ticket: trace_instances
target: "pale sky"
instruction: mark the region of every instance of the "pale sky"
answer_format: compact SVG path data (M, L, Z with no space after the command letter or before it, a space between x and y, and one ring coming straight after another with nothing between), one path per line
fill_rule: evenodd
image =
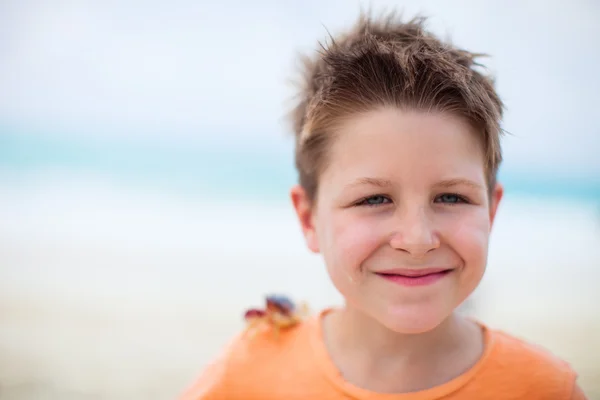
M261 140L266 144L277 139L287 127L282 121L291 93L285 81L292 75L296 51L310 51L326 34L325 28L334 34L357 17L360 4L378 9L400 3L408 16L420 11L432 17L430 27L471 51L490 53L494 57L486 62L497 75L498 89L508 108L504 127L514 135L504 140L506 162L536 170L586 170L591 175L600 176L600 123L597 116L600 105L600 3L594 0L564 1L360 1L354 0L252 1L173 1L167 2L67 1L46 2L13 0L0 2L0 122L61 128L84 135L145 135L149 131L179 140L216 134L231 136L241 142Z

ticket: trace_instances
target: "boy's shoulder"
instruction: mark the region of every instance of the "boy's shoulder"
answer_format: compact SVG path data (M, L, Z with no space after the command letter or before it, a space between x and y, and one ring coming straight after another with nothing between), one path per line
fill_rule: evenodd
M318 316L310 316L308 306L304 304L299 308L285 296L268 296L266 302L265 310L255 309L250 309L245 315L247 326L245 330L239 334L230 352L231 367L239 366L245 368L251 367L247 363L252 363L252 370L258 370L263 366L269 367L283 360L288 360L299 353L305 355L310 346L310 332L316 327Z
M285 328L278 328L270 324L266 323L259 326L242 331L233 341L229 352L230 366L248 367L247 363L251 363L255 368L272 365L283 359L288 359L298 352L305 352L310 346L310 334L312 322L310 318Z
M494 382L499 387L512 387L516 390L525 393L546 393L554 398L562 398L569 399L576 388L576 374L569 364L541 346L535 344L507 333L501 330L488 329L489 351L484 367L481 371L481 376L485 377L487 381Z
M491 356L499 361L508 361L511 365L516 362L523 366L528 366L533 365L549 372L564 373L571 371L570 365L565 361L561 359L542 346L497 329L490 329L490 336L493 343L493 347Z
M310 355L311 328L313 324L312 317L285 328L279 328L267 323L239 332L229 343L219 357L210 363L196 382L180 400L205 399L215 399L228 397L237 398L250 398L254 396L259 396L266 390L274 376L305 376L313 365Z

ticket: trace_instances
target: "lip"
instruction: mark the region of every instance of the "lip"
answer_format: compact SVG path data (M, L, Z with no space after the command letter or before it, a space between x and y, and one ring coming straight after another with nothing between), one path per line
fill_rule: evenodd
M407 269L398 268L377 272L376 274L381 277L392 282L405 286L423 286L432 284L442 279L454 271L452 268L433 268Z
M378 274L391 275L399 275L411 277L416 277L448 271L454 268L420 268L416 269L402 268L395 268L377 272Z

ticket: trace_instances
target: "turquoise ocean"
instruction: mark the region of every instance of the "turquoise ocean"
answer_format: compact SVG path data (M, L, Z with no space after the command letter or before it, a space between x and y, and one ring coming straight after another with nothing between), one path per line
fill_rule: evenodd
M292 141L278 138L277 144L263 147L259 144L240 144L233 141L228 144L226 139L219 141L180 140L158 139L128 138L66 135L47 133L12 132L9 128L0 128L0 169L5 179L25 179L49 171L61 171L64 175L70 172L103 176L108 179L141 188L153 188L185 195L199 195L211 193L233 194L258 200L273 201L286 196L289 186L295 182L296 174L293 163ZM551 171L545 173L534 166L530 172L525 168L516 169L503 164L498 176L509 194L524 195L585 202L600 203L600 171L586 171L582 174L566 172L558 176Z

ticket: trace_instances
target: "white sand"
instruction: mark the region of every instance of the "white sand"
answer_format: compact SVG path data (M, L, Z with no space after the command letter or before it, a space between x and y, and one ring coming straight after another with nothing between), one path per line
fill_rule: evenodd
M317 289L294 288L293 275L288 280L276 271L278 264L255 269L262 276L272 276L276 284L244 285L251 274L242 273L228 277L237 281L229 286L227 279L198 280L196 292L175 292L177 281L165 279L164 286L142 290L132 287L129 294L124 291L107 292L100 287L67 291L59 285L26 291L24 287L12 292L5 290L0 300L0 399L86 399L171 399L190 383L207 360L215 355L227 339L242 327L240 315L244 308L260 302L260 295L271 286L281 288L284 293L304 291L316 308L338 301L336 294L327 284L325 274L314 273ZM569 291L545 297L548 308L535 309L535 301L528 307L521 307L510 295L499 305L492 303L481 293L477 293L475 311L486 322L544 345L572 363L580 373L585 388L599 398L600 366L597 356L600 352L600 326L597 309L599 302L569 313ZM69 257L56 249L43 251L37 248L35 259L41 258L51 265ZM317 260L309 257L305 260L281 259L282 265L310 268L317 267ZM114 265L126 256L114 253L110 260L106 254L92 257L96 261ZM147 269L155 268L162 258L154 256L153 264L148 257ZM233 263L226 259L221 263L213 262L214 268L225 268ZM552 311L552 305L559 303L563 306ZM79 260L68 260L75 265L81 264ZM22 255L19 260L22 264L27 257ZM194 260L190 254L186 259Z

